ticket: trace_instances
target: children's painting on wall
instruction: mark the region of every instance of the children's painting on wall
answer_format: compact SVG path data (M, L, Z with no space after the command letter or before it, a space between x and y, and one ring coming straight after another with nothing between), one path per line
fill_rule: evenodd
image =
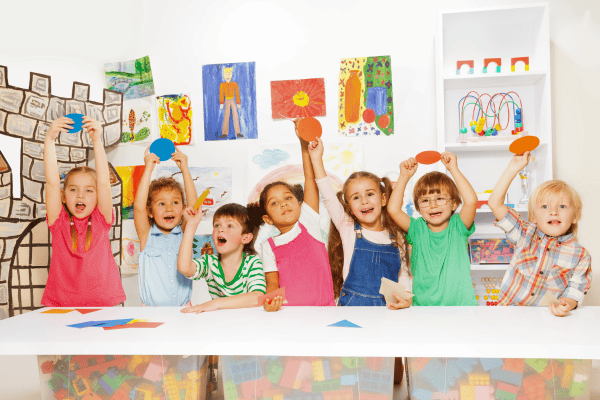
M514 252L514 247L506 238L494 238L492 239L486 238L469 239L469 248L471 263L474 264L485 264L510 263L510 261Z
M381 135L390 135L394 133L393 99L392 95L391 56L378 56L376 57L363 57L342 59L340 67L339 80L339 101L338 134L346 136Z
M212 235L195 235L193 241L193 259L199 259L203 255L207 254L208 255L217 255L216 247L212 239Z
M133 219L133 202L142 176L145 168L145 166L116 166L115 169L122 181L122 191L123 195L122 202L122 219Z
M152 72L149 57L147 56L138 59L121 62L105 63L105 72L107 83L107 89L114 90L124 94L124 100L130 100L153 95L155 93Z
M204 113L205 135L205 141L258 138L257 121L255 62L246 63L218 64L206 65L202 66Z
M199 195L207 189L210 189L209 194L202 204L203 214L204 218L208 217L212 218L216 209L225 204L232 202L232 169L228 167L189 167L196 190ZM172 177L178 181L183 186L183 179L181 171L177 166L159 166L157 169L157 178L164 177ZM193 206L197 199L186 199L187 206Z
M141 106L135 107L131 107L124 107L124 113L122 125L122 130L121 143L132 143L151 144L151 127L152 123L150 119L151 115L151 106Z
M185 94L174 94L170 95L157 96L156 101L160 137L170 139L176 145L187 145L191 144L192 138L192 111L191 100L189 96Z
M274 81L271 82L271 94L272 116L273 120L284 119L290 119L304 117L317 117L326 116L325 87L324 78Z
M121 274L134 274L138 272L139 261L140 247L140 241L137 237L131 238L123 237L121 242L122 244L122 253Z
M364 158L362 145L355 143L330 143L324 145L323 162L326 170L331 172L345 180L349 176L354 172L359 171L364 169Z

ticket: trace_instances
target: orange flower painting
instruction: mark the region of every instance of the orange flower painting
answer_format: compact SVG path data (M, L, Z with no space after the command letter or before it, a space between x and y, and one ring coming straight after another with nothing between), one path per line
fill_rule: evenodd
M292 119L302 117L313 117L326 116L325 93L324 78L315 78L311 79L272 81L271 84L272 116L273 120L282 119Z

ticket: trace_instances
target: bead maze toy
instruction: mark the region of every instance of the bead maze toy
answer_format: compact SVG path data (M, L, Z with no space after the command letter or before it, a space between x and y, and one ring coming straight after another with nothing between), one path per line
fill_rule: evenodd
M458 104L459 120L459 142L464 143L468 141L473 141L488 140L492 138L501 139L505 139L511 137L506 135L499 135L499 133L508 129L510 122L510 116L513 115L514 130L511 130L512 135L525 135L523 128L523 106L519 95L513 91L491 95L487 93L480 94L475 91L470 91L468 94L460 99ZM468 130L465 126L465 112L468 106L472 106L472 115L470 125L470 129L473 134L472 138L468 136ZM501 123L501 117L506 114L506 123L503 127ZM489 97L489 99L484 108L483 98ZM517 98L518 104L514 100L513 95ZM492 118L491 124L487 119ZM512 104L512 113L509 111Z

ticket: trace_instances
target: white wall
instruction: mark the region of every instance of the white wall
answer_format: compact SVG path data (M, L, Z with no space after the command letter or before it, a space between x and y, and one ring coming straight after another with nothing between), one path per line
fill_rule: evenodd
M91 84L91 99L100 102L105 85L103 63L131 59L146 55L150 56L157 94L191 92L194 111L193 122L197 146L184 147L183 151L197 159L199 166L232 166L234 179L233 200L245 204L245 185L246 145L296 141L289 122L273 122L270 117L270 80L325 77L328 116L322 119L325 141L341 140L337 133L337 79L340 58L391 54L392 59L396 132L394 136L351 139L364 144L366 169L381 175L395 172L400 161L421 151L435 148L436 128L434 52L434 36L439 10L529 3L525 1L356 1L177 1L39 1L5 2L2 6L2 29L5 33L0 48L0 65L8 66L9 84L27 88L31 71L52 76L52 94L70 98L73 80ZM567 181L582 194L584 206L579 237L582 244L594 255L600 254L599 220L595 207L600 195L600 169L596 161L599 147L597 120L600 91L600 7L598 1L550 1L550 25L555 177ZM254 141L203 142L203 132L201 68L202 64L256 61L259 139ZM107 154L113 165L143 164L143 147L113 149ZM129 305L138 305L137 276L124 281ZM0 135L0 147L4 155L19 155L12 139ZM600 305L600 285L595 284L587 297L587 305ZM0 388L8 385L1 371ZM16 157L8 161L18 171Z

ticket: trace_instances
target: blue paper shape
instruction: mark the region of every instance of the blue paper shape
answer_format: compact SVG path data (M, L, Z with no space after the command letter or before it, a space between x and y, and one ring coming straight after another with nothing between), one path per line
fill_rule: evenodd
M128 323L134 319L132 318L128 319L112 320L90 321L84 322L76 324L68 325L66 326L75 328L96 327L111 327L119 325L123 325Z
M336 323L327 326L340 327L346 327L363 328L347 320L343 320Z
M76 113L74 113L66 115L66 117L71 119L74 121L72 129L67 132L71 133L75 133L81 131L83 123L82 118L84 115Z
M155 154L159 157L160 161L166 161L171 159L171 154L175 152L175 147L172 141L166 138L160 138L153 141L150 147L149 151Z

